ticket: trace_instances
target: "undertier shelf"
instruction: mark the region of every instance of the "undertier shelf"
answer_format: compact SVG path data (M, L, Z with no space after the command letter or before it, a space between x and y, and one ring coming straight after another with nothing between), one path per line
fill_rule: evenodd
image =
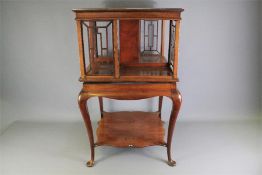
M119 147L143 147L157 145L161 145L165 144L164 139L164 130L163 123L159 116L159 112L143 112L136 111L132 112L103 112L103 118L99 122L97 130L97 145L105 145Z

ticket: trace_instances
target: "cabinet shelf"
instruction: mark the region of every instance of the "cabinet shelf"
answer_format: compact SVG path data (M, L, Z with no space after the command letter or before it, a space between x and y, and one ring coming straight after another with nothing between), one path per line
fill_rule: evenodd
M164 130L163 123L159 116L159 112L142 112L138 111L130 112L125 111L123 112L103 112L103 118L99 122L97 130L97 145L106 145L118 147L143 147L157 145L161 145L165 144L164 139Z
M84 78L80 78L80 81L85 82L123 82L127 81L131 82L145 82L143 81L152 82L177 82L179 78L173 78L173 73L172 69L168 66L121 66L120 69L120 75L118 78L114 77L114 73L113 66L109 66L103 65L100 68L95 70L93 74L89 73Z
M170 67L164 66L159 66L153 67L149 66L145 67L138 67L122 66L120 69L120 76L172 76L172 69L171 71Z
M170 67L166 66L153 66L155 67L149 66L121 66L120 69L120 76L172 76L172 71ZM113 71L113 66L109 65L102 65L95 69L93 73L94 77L96 74L97 76L102 75L113 75L114 69ZM89 70L88 75L88 76L92 76L92 75Z

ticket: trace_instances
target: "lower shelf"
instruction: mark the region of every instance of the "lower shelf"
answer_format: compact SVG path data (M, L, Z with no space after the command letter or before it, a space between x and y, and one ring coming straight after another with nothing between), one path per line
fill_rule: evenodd
M106 145L118 147L143 147L156 145L160 145L164 144L164 130L163 123L159 116L159 112L140 112L134 111L136 112L103 112L103 117L100 121L97 130L97 145Z

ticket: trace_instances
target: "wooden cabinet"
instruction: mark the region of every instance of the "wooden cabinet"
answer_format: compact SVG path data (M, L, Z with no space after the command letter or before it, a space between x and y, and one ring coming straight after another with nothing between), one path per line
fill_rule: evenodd
M88 166L94 166L94 150L96 146L108 145L118 147L142 147L158 145L167 147L168 163L171 167L175 165L175 161L171 159L171 147L172 137L182 98L176 86L178 79L177 73L178 63L179 33L182 9L178 8L163 9L77 9L73 10L76 16L77 30L80 64L80 81L84 84L79 96L79 105L87 130L89 138L91 151L91 160L87 162ZM158 111L154 112L131 111L109 112L104 111L103 106L103 97L122 100L136 100L149 98L155 96L159 97ZM97 131L97 141L94 141L91 120L86 106L87 100L92 97L99 97L101 116ZM161 118L161 112L163 96L170 98L173 103L173 107L169 121L167 136L167 141L165 141L165 134Z

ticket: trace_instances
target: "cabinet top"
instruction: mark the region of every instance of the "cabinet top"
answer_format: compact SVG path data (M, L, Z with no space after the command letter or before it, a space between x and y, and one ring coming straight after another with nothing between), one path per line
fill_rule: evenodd
M181 12L185 9L179 8L84 8L82 9L73 9L73 10L76 14L76 20L97 20L116 19L167 19L180 20L181 18Z
M71 11L78 12L181 12L185 10L181 8L80 8L78 9L74 9Z

